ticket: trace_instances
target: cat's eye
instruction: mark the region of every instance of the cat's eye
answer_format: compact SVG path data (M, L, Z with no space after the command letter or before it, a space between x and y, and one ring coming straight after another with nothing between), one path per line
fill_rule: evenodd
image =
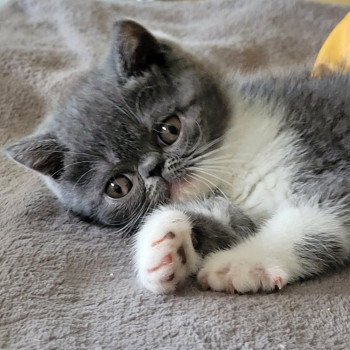
M105 193L110 197L116 199L121 198L128 194L133 186L132 183L129 178L124 175L120 175L120 176L110 179L106 186Z
M158 136L159 140L164 144L166 145L170 145L174 143L178 138L180 134L181 128L181 122L178 116L174 115L172 115L166 119L162 122L157 124L156 129Z

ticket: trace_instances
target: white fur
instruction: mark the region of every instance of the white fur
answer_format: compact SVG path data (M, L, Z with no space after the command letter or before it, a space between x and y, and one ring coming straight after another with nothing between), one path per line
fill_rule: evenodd
M269 217L281 206L291 202L290 185L291 177L297 166L294 160L296 153L296 137L289 132L279 132L281 119L283 115L283 110L277 109L272 110L268 106L257 104L248 107L243 103L237 104L235 116L232 121L233 126L228 133L225 142L227 151L234 156L231 165L231 169L233 176L231 189L228 193L233 202L240 206L257 223Z
M299 146L297 136L290 131L279 131L284 109L258 104L248 105L241 99L236 99L235 114L232 120L232 126L226 136L221 152L212 153L211 158L206 157L203 166L204 172L200 173L203 178L214 187L220 186L233 203L238 205L257 223L262 226L257 234L229 250L216 252L206 257L198 276L199 283L216 291L233 290L244 292L263 290L270 291L276 287L280 288L298 278L318 271L316 262L302 262L295 252L295 246L302 243L305 238L325 232L341 242L346 236L341 222L335 214L321 209L310 201L303 202L301 198L294 198L291 192L291 182L294 174L298 169L298 156L302 151ZM174 281L170 287L159 284L159 278L154 279L145 272L143 266L149 266L158 261L161 254L150 248L150 241L170 229L177 232L179 239L187 243L187 247L192 247L189 238L191 228L181 212L168 212L164 209L153 214L138 236L137 253L138 270L141 282L151 290L168 292L175 289ZM195 271L200 261L193 249L189 248L193 262L186 272L179 273L181 282L185 275ZM215 209L209 214L206 209L201 209L204 215L211 215L225 221L229 219ZM183 219L175 223L174 217ZM232 161L226 161L230 156Z
M152 213L136 236L136 252L135 261L138 277L141 284L148 289L156 293L165 293L174 291L176 287L184 281L187 276L197 271L201 260L200 256L194 250L191 239L192 227L186 215L180 211L169 209L164 207ZM154 271L149 271L153 268L159 265L164 258L170 254L173 260L170 264L165 265ZM176 253L180 247L183 247L186 255L186 264L182 264L180 256ZM171 232L176 236L170 239L166 239L155 245L154 243L162 239L168 232ZM170 281L165 281L170 275L174 274L174 279Z
M276 286L280 288L296 279L305 275L305 260L302 265L300 257L296 256L294 248L296 244L302 244L306 234L310 236L324 232L335 237L345 237L344 229L335 215L324 211L315 206L313 207L307 206L303 207L290 207L281 209L266 223L256 235L231 249L211 254L205 259L203 267L197 276L201 283L217 291L234 290L241 292L255 291L259 289L267 291L273 290ZM307 274L313 271L313 266L307 266Z
M220 187L228 198L246 212L256 223L260 223L271 216L280 205L285 205L292 203L291 188L291 182L292 176L297 170L298 165L296 160L298 155L302 150L298 148L297 136L288 131L280 132L280 126L283 115L283 109L277 107L273 109L266 105L258 103L248 105L244 100L237 97L235 105L235 114L231 122L231 126L225 136L221 152L214 152L212 156L206 157L198 164L196 176L199 176L207 187Z

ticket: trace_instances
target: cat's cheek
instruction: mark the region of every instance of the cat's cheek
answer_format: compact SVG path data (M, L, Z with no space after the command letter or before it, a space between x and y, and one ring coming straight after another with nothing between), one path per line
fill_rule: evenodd
M183 180L182 181L175 183L170 186L170 197L171 201L181 201L190 199L198 197L198 195L203 195L207 193L210 189L206 184L201 181L197 181L199 180L193 178L189 179Z

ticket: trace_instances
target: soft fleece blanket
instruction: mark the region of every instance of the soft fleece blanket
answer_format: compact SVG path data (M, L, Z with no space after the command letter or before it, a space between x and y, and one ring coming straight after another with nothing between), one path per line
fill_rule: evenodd
M94 226L80 221L62 209L36 176L1 156L0 161L0 349L350 349L350 277L348 269L288 287L278 293L267 295L232 295L200 291L194 281L175 295L157 296L139 288L134 277L130 242L117 237L113 229ZM78 71L99 59L108 45L110 29L114 20L124 17L133 18L154 30L161 30L175 36L188 46L228 69L237 70L242 74L268 74L302 68L310 68L320 47L330 31L350 9L294 0L229 0L162 2L115 1L111 3L86 0L24 0L15 1L0 9L0 138L2 146L30 133L56 102L57 98Z

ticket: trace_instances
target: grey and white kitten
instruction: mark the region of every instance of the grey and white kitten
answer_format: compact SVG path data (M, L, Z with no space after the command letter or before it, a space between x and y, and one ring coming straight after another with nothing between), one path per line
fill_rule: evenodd
M115 24L112 45L108 58L100 65L83 74L69 91L58 109L39 128L35 134L9 147L8 154L18 162L40 173L49 187L64 205L77 214L105 224L118 226L121 232L133 232L144 217L144 222L135 237L137 272L142 285L154 292L173 292L190 274L196 274L201 286L218 291L245 292L270 291L302 278L319 274L330 268L344 264L350 256L350 118L349 101L350 81L348 76L329 76L315 80L306 75L248 83L241 88L225 85L214 67L187 52L178 45L166 39L157 38L135 21L120 21Z

